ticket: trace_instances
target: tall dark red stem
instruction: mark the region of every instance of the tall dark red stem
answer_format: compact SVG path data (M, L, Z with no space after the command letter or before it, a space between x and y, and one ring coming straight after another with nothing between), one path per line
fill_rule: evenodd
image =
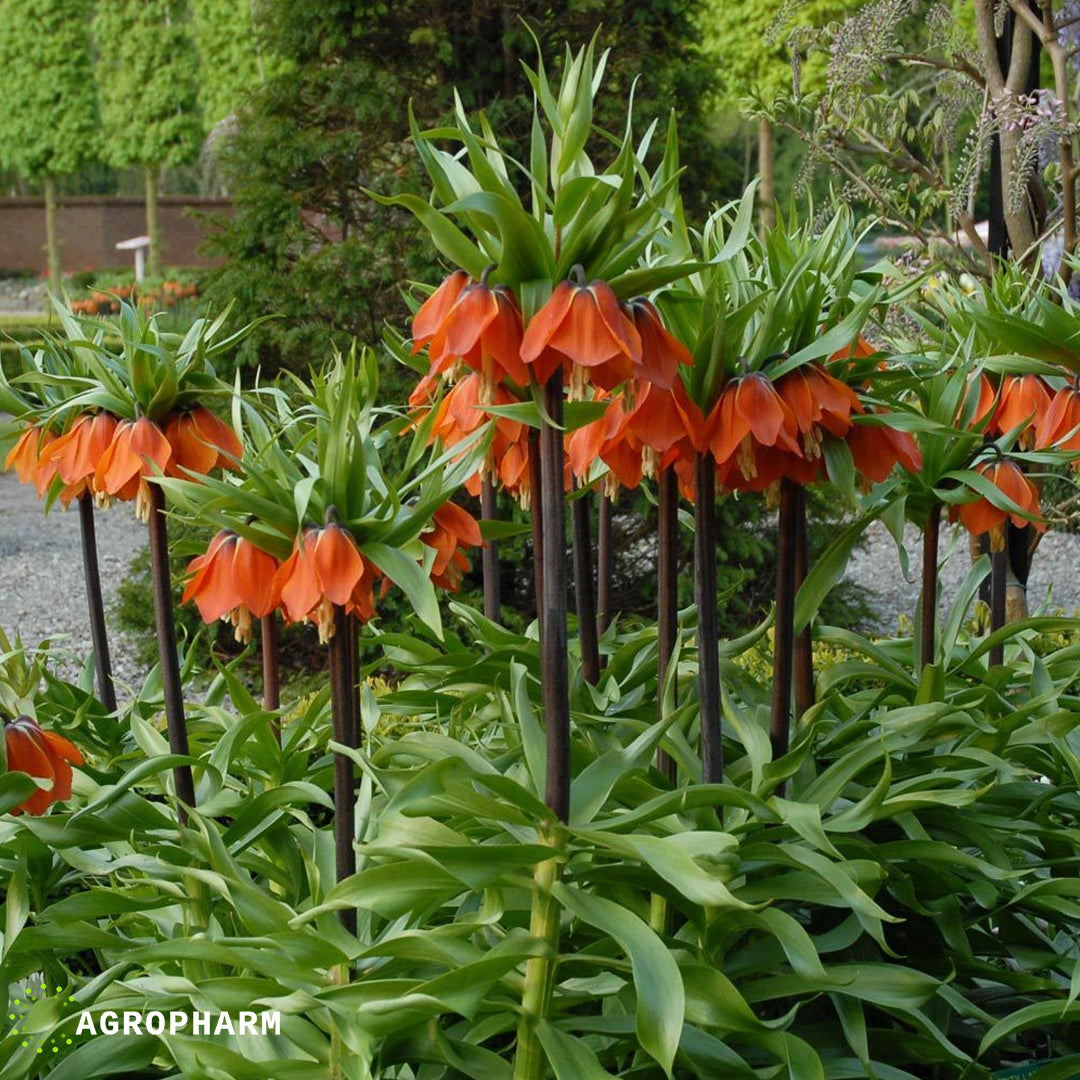
M562 373L559 369L546 384L544 390L546 413L551 422L544 420L540 433L541 484L544 534L542 565L543 586L541 656L542 699L547 738L547 770L546 803L561 821L568 820L570 786L568 661L567 656L567 576L565 554L565 520Z
M345 746L355 746L354 725L354 694L352 684L351 638L348 615L342 606L334 606L334 633L329 644L333 740ZM355 832L355 795L354 764L346 754L334 753L334 825L336 878L338 883L354 874L356 867L354 842ZM338 912L340 921L350 933L356 933L357 917L355 909L342 909Z
M482 558L484 596L484 614L490 620L498 623L501 619L501 599L499 545L497 540L489 539L483 549ZM497 491L494 480L489 472L485 469L481 489L481 516L485 521L498 521L498 502Z
M698 611L697 639L701 753L703 766L703 778L706 783L720 783L723 775L723 760L719 663L719 650L715 465L710 453L697 453L695 464L695 600Z
M583 678L594 686L599 681L600 665L596 608L593 579L593 556L590 525L590 494L587 489L573 500L572 513L575 598Z
M597 566L597 629L600 636L604 634L610 624L612 616L612 586L614 553L613 546L613 530L614 502L601 492L599 498L598 519Z
M796 715L801 717L814 705L815 701L811 624L808 622L795 638L795 691ZM807 516L807 497L805 488L799 485L796 506L796 545L794 558L795 580L794 586L796 595L807 577L809 563L809 542Z
M663 719L664 690L676 641L678 616L678 480L672 468L661 469L658 481L658 554L657 577L658 588L657 605L658 633L658 721ZM676 763L668 753L661 749L657 755L657 765L662 774L674 784L677 777Z
M149 544L152 582L155 606L155 618L170 752L175 755L190 756L175 630L169 561L168 531L164 495L159 485L150 484ZM179 816L181 824L186 824L187 814L185 807L195 807L195 795L191 767L186 763L173 768L176 794L180 803Z
M794 555L795 549L797 485L785 478L781 481L778 529L776 587L775 600L773 691L772 699L771 736L774 761L786 753L789 746L793 665L795 573Z
M78 500L84 573L95 665L96 681L99 698L109 712L116 712L117 704L111 666L97 549L93 497L87 491Z
M991 618L990 629L992 634L1005 626L1006 600L1006 585L1008 550L992 551L991 596ZM989 655L989 665L993 666L1002 664L1004 659L1004 641L992 646Z
M280 705L280 689L277 654L278 648L278 627L275 613L272 611L260 619L260 637L263 686L263 705L267 712L276 713ZM271 720L272 731L280 745L281 739L280 721L276 717Z
M929 510L924 535L922 575L921 618L921 665L925 666L933 663L935 658L935 640L937 617L937 565L941 511L941 505L935 502Z
M545 532L543 490L541 471L541 435L538 429L530 428L528 438L530 478L531 534L533 562L534 588L538 626L542 640L543 634L543 594L544 538Z

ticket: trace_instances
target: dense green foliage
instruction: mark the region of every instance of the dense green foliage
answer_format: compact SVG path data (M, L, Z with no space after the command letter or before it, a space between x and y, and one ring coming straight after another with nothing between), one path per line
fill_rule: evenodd
M378 206L361 191L419 191L414 153L407 144L406 111L410 101L422 126L434 124L452 107L455 87L468 111L485 109L515 153L523 149L531 120L531 104L520 92L520 60L534 56L535 44L513 5L475 2L465 12L416 3L390 5L275 1L261 8L265 51L291 60L288 71L261 84L240 111L237 131L224 150L224 171L238 210L212 249L227 260L210 289L215 300L236 300L236 318L247 319L273 312L283 317L253 337L246 356L270 368L283 364L298 369L323 357L326 339L378 341L385 320L401 323L400 289L406 280L434 280L438 270L408 216ZM681 0L603 5L567 0L544 6L542 18L528 24L556 58L564 41L579 44L599 29L601 44L618 43L608 75L617 101L640 74L635 91L638 115L663 118L677 107L690 203L699 209L731 194L742 178L707 137L708 105L715 77L712 61L700 49L695 4ZM621 121L603 105L597 123L617 131Z
M181 0L151 0L135 5L119 0L97 0L92 25L97 48L97 80L100 96L105 159L117 167L178 165L189 162L197 155L201 140L201 127L196 110L198 58L185 24L186 4Z
M97 104L88 32L87 8L80 0L4 0L0 5L0 66L4 81L4 101L0 116L0 161L31 179L69 175L94 160L97 149Z

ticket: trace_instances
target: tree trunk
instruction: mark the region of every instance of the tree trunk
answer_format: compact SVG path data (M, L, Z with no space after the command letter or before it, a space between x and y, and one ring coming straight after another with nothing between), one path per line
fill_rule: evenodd
M145 202L147 234L150 240L148 252L147 273L150 278L155 279L161 277L161 239L159 223L158 175L156 166L147 166L144 171L145 179Z
M775 224L775 140L773 126L767 119L761 119L758 123L758 169L760 180L758 191L759 221L763 229L772 228Z
M46 177L43 183L45 203L46 233L46 249L49 289L54 296L60 297L62 285L62 273L59 240L57 234L57 195L55 178Z

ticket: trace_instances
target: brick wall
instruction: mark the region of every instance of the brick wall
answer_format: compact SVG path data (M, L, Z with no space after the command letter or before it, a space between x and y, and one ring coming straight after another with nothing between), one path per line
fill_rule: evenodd
M57 217L58 232L61 239L61 261L65 272L117 267L127 268L133 264L133 253L116 251L115 243L146 233L144 202L141 198L102 196L69 196L61 199ZM211 226L198 215L228 213L231 204L227 199L184 196L160 196L159 219L163 243L163 263L167 266L206 266L211 262L197 250ZM0 271L23 271L42 272L46 266L44 201L41 197L0 198Z

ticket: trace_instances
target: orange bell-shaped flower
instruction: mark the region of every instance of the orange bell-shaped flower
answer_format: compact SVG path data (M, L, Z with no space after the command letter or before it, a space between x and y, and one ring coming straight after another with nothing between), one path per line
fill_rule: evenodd
M632 377L642 358L641 339L633 323L621 309L613 292L605 282L597 280L586 285L565 281L557 285L550 299L532 319L525 331L521 347L521 359L532 368L537 381L544 384L561 365L570 371L570 399L584 399L586 383L590 383L606 390L612 390Z
M852 414L863 411L857 395L850 386L829 374L818 365L806 364L782 376L775 384L776 391L794 414L800 435L804 456L812 461L821 457L822 430L836 437L844 437L852 427Z
M854 424L847 436L847 442L856 471L869 482L879 483L885 480L898 463L909 472L918 472L922 467L921 453L915 440L909 433L901 431L887 425Z
M1039 375L1025 374L1021 375L1007 375L1002 379L997 409L988 433L1000 435L1019 428L1018 445L1025 450L1035 446L1037 431L1050 407L1051 401L1049 388Z
M733 461L744 479L751 480L758 474L757 456L761 448L774 448L798 458L803 456L797 440L799 429L795 414L767 377L760 373L751 373L732 380L725 386L709 419L710 445L718 467L722 470Z
M111 442L98 462L94 475L93 489L98 500L103 501L114 498L124 501L136 500L136 515L143 520L149 520L150 502L147 480L158 473L164 473L172 457L172 449L168 440L157 424L144 417L135 421L123 420L118 422Z
M64 485L59 497L65 506L88 491L94 494L94 481L97 464L113 440L118 422L110 413L100 412L95 414L83 414L76 419L69 431L55 439L49 446L43 457L55 463L57 473Z
M317 624L320 642L327 643L334 634L334 606L341 606L367 620L375 613L372 593L375 571L361 555L351 534L335 522L321 527L308 527L295 543L292 555L278 570L273 583L284 611L291 622L313 621Z
M1004 550L1006 521L1011 520L1018 529L1031 524L1037 531L1045 531L1046 524L1041 515L1038 491L1033 483L1016 463L1007 459L979 464L975 471L982 475L1018 507L1032 518L997 507L983 495L973 501L950 508L950 520L959 519L966 529L975 536L989 532L991 551Z
M419 537L423 543L436 551L436 557L431 569L431 579L436 586L456 592L460 587L463 575L470 570L471 565L462 548L483 546L483 539L478 522L467 511L453 503L447 502L436 510L429 529Z
M528 370L522 362L520 354L523 331L521 314L511 293L503 287L490 288L484 281L469 281L457 292L453 303L442 315L440 323L428 340L432 374L449 372L457 361L461 361L485 378L485 398L490 400L495 386L507 377L521 387L529 382ZM430 311L421 319L422 308L416 319L425 330L434 316ZM414 322L414 349L418 331Z
M1080 451L1080 393L1075 386L1064 386L1056 392L1048 409L1040 421L1036 421L1036 447L1041 448L1051 447L1073 453ZM1074 468L1080 468L1080 458L1072 462Z
M52 803L65 801L71 797L72 781L72 765L83 765L83 759L76 747L66 738L54 732L43 730L31 717L21 716L4 727L4 733L8 771L21 772L39 779L51 780L51 788L41 788L10 812L16 815L24 812L33 815L41 815Z
M216 468L238 471L243 448L233 428L204 406L197 406L189 411L173 414L166 423L165 434L172 451L166 475L191 479L190 474L207 475Z
M187 569L192 576L184 591L183 602L194 600L206 624L227 617L234 627L237 640L250 641L253 619L261 619L275 609L280 601L276 587L277 560L246 539L224 529L213 538L205 554L192 560Z
M43 427L31 425L25 429L5 460L5 469L14 468L21 483L34 485L38 498L43 498L56 476L57 470L55 461L49 457L49 451L56 438L54 434Z
M659 311L650 300L638 298L628 304L626 310L639 336L641 345L641 358L635 373L637 379L670 390L678 376L679 365L692 365L693 359L688 349L664 327Z

